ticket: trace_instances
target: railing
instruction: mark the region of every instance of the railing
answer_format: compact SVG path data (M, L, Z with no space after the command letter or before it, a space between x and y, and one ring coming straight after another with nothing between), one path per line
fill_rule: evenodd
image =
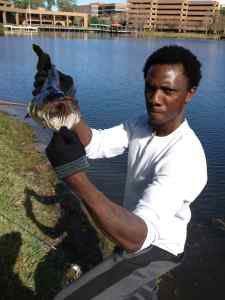
M77 26L72 26L64 27L66 26L46 25L37 25L31 26L19 25L7 24L3 26L7 31L14 32L23 32L21 31L30 32L36 32L36 33L44 30L53 31L63 31L67 32L78 31L85 31L83 32L92 31L98 32L115 33L129 33L132 31L127 30L127 28L123 26L120 27L103 24L91 24L88 28Z
M4 28L7 30L11 31L11 32L15 31L19 31L34 32L38 32L38 27L36 26L25 26L21 25L19 26L10 24L6 24L5 26L4 24Z

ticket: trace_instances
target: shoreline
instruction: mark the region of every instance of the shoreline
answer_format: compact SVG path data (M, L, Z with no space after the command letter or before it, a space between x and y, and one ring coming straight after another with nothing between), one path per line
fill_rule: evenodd
M3 112L7 113L11 116L15 117L20 121L26 124L31 127L35 134L38 143L42 145L46 145L49 141L51 136L51 131L47 129L40 126L29 117L26 118L27 112L27 104L22 102L13 102L6 100L0 100L0 112Z
M41 32L37 33L29 32L25 32L21 31L17 32L13 32L5 31L3 37L5 36L9 37L10 36L26 36L30 35L41 36L64 36L66 35L71 37L78 38L82 36L84 36L97 39L102 37L103 35L112 38L117 37L122 39L125 38L138 39L155 38L159 38L166 39L164 38L187 39L210 40L220 41L224 41L225 39L225 35L219 34L209 34L189 32L185 33L173 32L148 31L138 32L132 32L127 34L109 33L101 33L83 32L79 32L75 33L71 32L50 32L52 31L46 32Z
M0 107L3 106L9 107L14 106L22 107L26 108L27 105L26 104L21 102L20 104L20 102L16 102L4 100L0 100Z
M170 32L149 32L145 31L147 32L140 33L140 37L148 38L146 37L153 38L168 38L187 39L191 39L208 40L224 40L220 37L223 35L213 34L195 33L194 32L190 33L186 33Z
M34 300L38 299L47 300L52 299L64 286L77 279L77 275L73 273L72 268L74 264L78 264L84 272L92 268L101 261L103 255L107 255L107 251L111 251L109 241L101 234L94 229L82 208L79 201L62 182L57 179L45 156L36 146L38 142L35 129L21 118L24 113L23 109L10 106L7 111L0 111L0 187L0 246L2 261L0 258L0 281L1 295L8 300L14 300L18 298L22 300Z

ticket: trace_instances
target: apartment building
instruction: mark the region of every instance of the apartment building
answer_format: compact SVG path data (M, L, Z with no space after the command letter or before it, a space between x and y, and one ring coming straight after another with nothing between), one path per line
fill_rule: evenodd
M91 18L90 17L90 21L92 17L95 17L104 22L108 24L123 26L127 23L127 3L105 3L95 2L97 3L93 3L82 5L77 6L78 11L88 13Z
M203 1L197 0L193 1L185 0L128 0L128 25L130 29L139 30L151 30L158 31L162 30L167 31L192 32L208 32L210 27L217 17L220 2L207 0Z
M92 16L96 16L98 17L105 16L109 16L114 14L127 13L127 3L105 3L95 2L97 3L93 3L81 5L78 6L78 11L88 13Z

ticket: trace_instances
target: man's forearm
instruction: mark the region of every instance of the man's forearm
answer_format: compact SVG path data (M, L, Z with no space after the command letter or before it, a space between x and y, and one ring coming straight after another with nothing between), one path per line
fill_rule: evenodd
M142 219L120 206L109 200L102 192L98 191L94 185L90 182L85 173L79 173L66 178L65 180L70 186L74 190L78 192L88 208L89 211L98 222L101 228L111 237L123 248L129 252L134 252L138 250L142 245L147 235L147 227L145 223Z
M81 118L80 122L73 127L73 129L78 136L80 140L80 142L84 145L82 146L86 146L90 143L92 136L92 132L90 128L88 126L85 120L81 117Z

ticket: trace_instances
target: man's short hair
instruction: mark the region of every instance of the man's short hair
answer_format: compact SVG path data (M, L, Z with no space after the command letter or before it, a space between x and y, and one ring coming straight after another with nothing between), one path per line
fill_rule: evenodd
M148 71L152 65L161 64L180 64L183 66L185 74L188 79L189 83L189 88L197 87L199 84L201 77L201 64L195 55L189 50L183 47L176 45L169 45L158 49L149 56L146 61L143 70L144 74L144 78L146 78Z

